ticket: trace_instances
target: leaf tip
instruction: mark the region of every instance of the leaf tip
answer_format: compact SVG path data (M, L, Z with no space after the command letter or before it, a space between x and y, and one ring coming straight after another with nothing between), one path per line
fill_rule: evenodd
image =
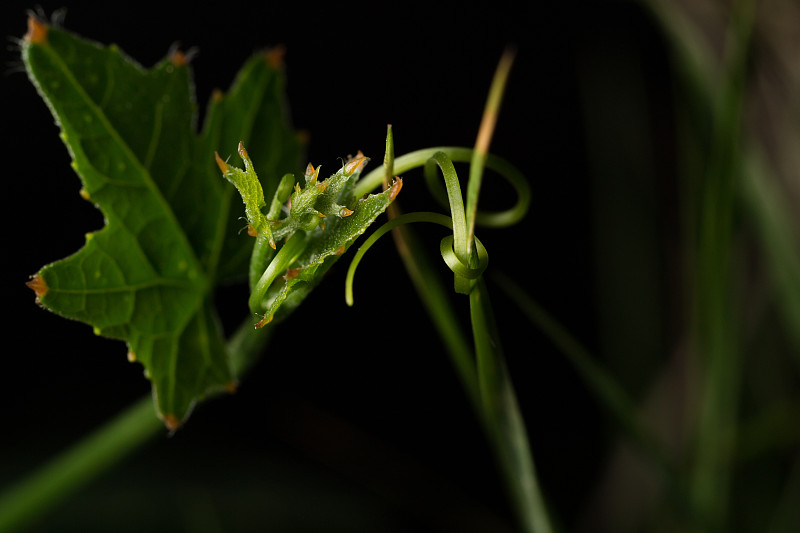
M396 197L402 188L403 184L403 180L398 176L393 182L389 194L389 201L392 202Z
M271 322L273 318L273 315L268 318L264 315L254 326L255 329L259 329L265 326Z
M215 159L218 166L223 174L223 175L227 173L228 171L228 166L226 162L219 156L218 152L215 151Z
M353 174L357 171L361 169L369 160L369 158L365 157L361 151L358 151L357 155L344 165L344 174L349 176Z
M264 55L266 61L268 65L275 69L280 69L284 64L284 59L286 52L286 47L283 45L277 45L267 50Z
M186 53L178 49L174 49L176 50L172 50L169 56L169 60L173 66L178 67L182 67L187 65L189 59Z
M35 16L34 15L30 15L27 22L28 26L28 31L23 38L30 44L45 44L47 41L49 27Z
M173 414L167 414L162 416L163 421L168 430L172 432L176 430L180 427L181 423L180 419Z
M26 286L34 291L36 296L36 302L39 303L49 290L49 287L39 274L35 274L30 277L29 281L25 282Z
M237 150L241 158L244 160L248 159L248 154L242 142L240 140Z

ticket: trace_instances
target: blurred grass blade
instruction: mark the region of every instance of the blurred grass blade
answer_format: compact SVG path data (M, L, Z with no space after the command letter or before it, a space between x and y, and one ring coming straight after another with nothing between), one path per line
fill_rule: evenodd
M743 182L742 200L756 228L772 280L773 289L785 330L794 347L795 362L800 366L800 254L797 237L793 229L793 222L787 205L774 177L770 174L765 162L755 155L750 155L746 161L746 170Z

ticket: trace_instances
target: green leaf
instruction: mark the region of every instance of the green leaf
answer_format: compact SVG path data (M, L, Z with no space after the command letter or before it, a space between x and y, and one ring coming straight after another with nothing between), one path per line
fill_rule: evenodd
M219 174L214 161L215 150L244 140L259 159L267 190L274 189L283 173L298 167L300 146L286 119L282 72L274 57L259 53L244 65L227 97L215 92L201 135L195 131L196 111L190 70L181 52L175 52L147 71L112 46L104 47L31 19L22 54L29 76L54 115L83 185L81 195L103 211L106 227L87 236L86 245L72 256L43 267L30 283L41 305L55 313L90 324L97 334L126 341L131 357L143 364L152 382L157 413L171 429L180 425L198 399L234 381L212 300L213 289L222 281L246 277L252 244L235 237L242 228L240 204Z

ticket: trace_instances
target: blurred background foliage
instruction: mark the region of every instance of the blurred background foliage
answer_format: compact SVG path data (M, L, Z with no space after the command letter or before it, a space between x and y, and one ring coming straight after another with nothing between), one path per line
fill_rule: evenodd
M234 2L209 6L120 2L114 9L68 5L66 28L104 43L113 42L148 67L176 40L201 50L193 62L200 109L215 86L225 86L246 57L260 46L285 43L293 122L309 134L308 159L332 171L337 158L360 149L380 162L386 122L393 123L397 154L435 144L472 145L494 65L507 42L519 48L492 149L526 172L534 192L530 216L514 229L478 231L491 256L487 276L545 496L561 531L755 531L800 531L800 261L798 257L800 6L789 0L644 0L581 2L525 9L498 2L476 8L452 5L399 8L271 6ZM157 439L44 518L42 531L123 531L513 531L513 519L485 442L432 327L411 295L410 285L388 241L361 265L353 310L343 306L343 270L338 268L277 335L265 356L235 396L204 404L176 436ZM11 50L2 84L9 178L4 224L3 284L15 314L6 325L0 481L5 486L148 392L148 383L125 360L124 347L37 309L23 282L44 263L72 252L103 220L76 195L79 187L46 109L21 73ZM317 328L342 328L342 343L291 350L294 339L311 337ZM427 193L407 177L400 202L405 211L433 208ZM27 4L3 6L3 33L22 36ZM246 296L234 287L219 302L234 307L231 325L245 316ZM487 207L504 202L502 186L485 185ZM513 279L518 290L506 295L499 273ZM433 255L441 234L429 236ZM546 325L549 315L565 328Z

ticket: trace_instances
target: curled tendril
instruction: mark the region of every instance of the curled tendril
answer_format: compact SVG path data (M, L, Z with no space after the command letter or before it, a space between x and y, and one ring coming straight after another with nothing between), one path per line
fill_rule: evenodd
M430 182L437 178L436 168L441 169L445 185L446 203L450 210L451 217L438 213L420 212L401 215L389 221L374 232L361 246L351 262L346 279L345 295L347 304L353 306L353 282L356 269L367 250L382 236L392 229L404 224L419 222L435 223L453 230L452 234L443 238L440 244L440 252L444 261L454 274L454 284L456 292L468 294L488 265L488 252L480 240L473 236L474 247L469 244L466 218L459 181L453 164L453 160L466 162L472 159L473 149L450 147L421 150L394 159L391 127L387 136L387 154L384 164L385 168L391 168L398 173L424 166L426 179ZM523 175L505 160L490 154L485 159L487 167L496 171L509 181L517 192L517 200L514 206L505 211L490 213L476 212L475 223L479 226L502 227L516 223L525 215L530 203L530 188ZM362 179L358 187L374 186L385 177L386 172L376 169Z

